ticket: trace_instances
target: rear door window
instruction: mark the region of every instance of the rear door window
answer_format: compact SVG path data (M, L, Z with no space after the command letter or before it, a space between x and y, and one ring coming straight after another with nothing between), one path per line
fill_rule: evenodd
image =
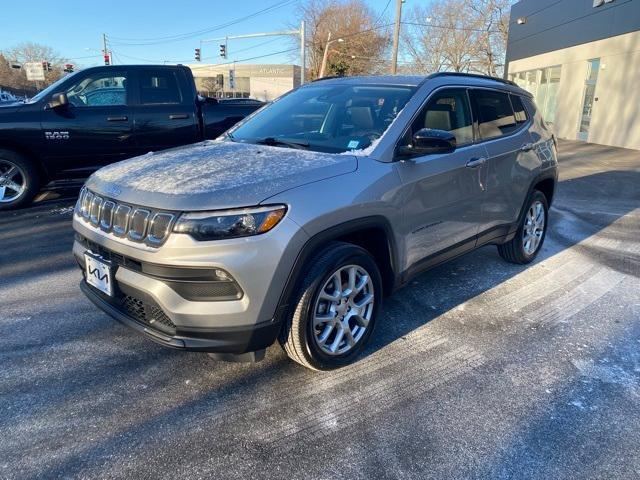
M180 104L182 100L181 92L175 71L153 71L149 70L140 72L139 81L140 87L140 104L147 105Z
M511 133L519 128L519 124L516 119L509 97L507 93L490 90L472 90L479 126L480 135L484 140L497 138Z

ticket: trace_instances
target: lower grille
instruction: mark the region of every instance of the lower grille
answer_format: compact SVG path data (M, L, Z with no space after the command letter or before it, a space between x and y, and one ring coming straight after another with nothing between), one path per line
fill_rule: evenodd
M129 316L137 320L160 330L170 333L175 333L175 325L159 306L148 303L129 295L123 295L120 299L120 303L124 312Z

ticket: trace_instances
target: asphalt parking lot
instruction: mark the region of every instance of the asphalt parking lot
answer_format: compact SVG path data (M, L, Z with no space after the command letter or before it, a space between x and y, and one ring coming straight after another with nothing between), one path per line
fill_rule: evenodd
M363 478L568 478L629 479L640 475L640 152L572 142L561 142L561 181L550 217L551 227L539 259L527 268L503 263L494 247L487 247L424 274L385 303L372 346L358 363L333 373L313 373L289 361L277 345L269 349L265 361L255 364L218 363L201 354L169 350L150 342L98 311L77 289L81 276L71 255L71 199L44 200L32 208L0 216L0 478Z

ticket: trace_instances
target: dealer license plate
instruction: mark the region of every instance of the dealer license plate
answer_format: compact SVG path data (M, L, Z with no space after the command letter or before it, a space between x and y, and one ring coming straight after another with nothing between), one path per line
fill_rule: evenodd
M90 252L84 252L85 261L86 281L90 285L96 288L109 296L113 296L112 271L110 264L100 257Z

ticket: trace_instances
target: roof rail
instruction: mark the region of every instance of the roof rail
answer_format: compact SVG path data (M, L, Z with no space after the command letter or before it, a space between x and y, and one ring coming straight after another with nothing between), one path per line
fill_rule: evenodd
M332 76L326 76L318 78L315 79L311 81L311 83L320 81L333 79L340 78L344 78L343 76L339 76L336 75Z
M455 72L437 72L432 74L427 78L435 78L445 76L459 76L471 78L476 78L495 81L513 86L518 86L515 82L505 79L497 77L486 75L469 73Z

